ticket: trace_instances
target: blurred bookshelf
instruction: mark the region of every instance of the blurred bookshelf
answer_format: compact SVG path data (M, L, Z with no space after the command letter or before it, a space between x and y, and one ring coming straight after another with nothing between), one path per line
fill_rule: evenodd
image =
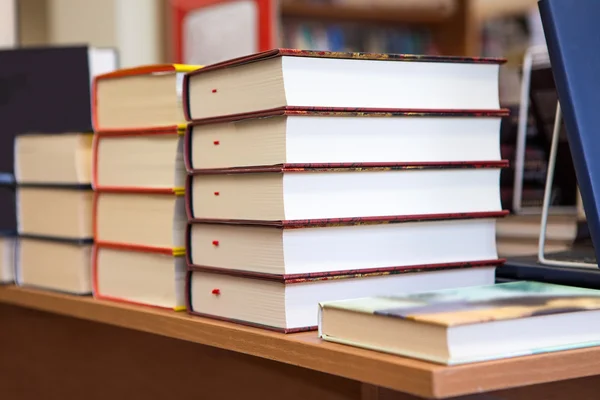
M445 0L401 1L379 0L364 1L358 0L281 0L279 5L280 15L280 42L283 47L304 48L335 51L357 51L399 53L456 55L479 55L480 45L477 23L473 18L472 0Z
M100 0L24 0L15 3L18 9L15 16L18 30L18 45L38 45L85 43L98 47L115 47L121 52L123 67L149 63L182 62L203 64L276 47L299 47L320 50L344 49L350 51L374 51L475 56L482 55L485 40L483 26L486 21L526 14L537 5L535 0L248 0L134 0L123 2ZM198 54L211 51L218 53L206 60L194 61ZM186 40L191 42L195 54L186 56L184 46L181 42ZM225 10L225 19L218 20L214 15L219 8ZM241 17L234 6L247 13ZM206 10L204 17L196 18L202 14L199 10ZM186 17L192 27L186 27Z
M420 7L416 4L403 5L403 2L384 2L380 4L367 1L336 1L338 2L324 0L320 1L310 0L281 0L281 13L283 17L313 18L332 21L355 21L383 23L439 23L451 16L454 9L454 1L438 1L428 6L425 0L425 7Z
M244 55L279 47L285 47L327 51L351 51L475 56L481 54L480 25L475 16L475 0L170 0L168 12L172 15L171 22L173 61L183 63L205 65ZM208 39L218 37L217 41Z

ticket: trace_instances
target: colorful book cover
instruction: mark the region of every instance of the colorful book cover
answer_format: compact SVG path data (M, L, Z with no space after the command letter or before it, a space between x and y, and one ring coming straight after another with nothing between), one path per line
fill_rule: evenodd
M532 317L545 315L586 311L600 309L600 291L582 288L550 284L539 282L520 281L493 285L444 290L403 296L365 298L319 304L321 308L335 308L408 320L447 327Z
M567 336L567 342L550 341L548 345L536 345L535 341L530 347L521 346L516 350L508 350L503 353L501 343L497 352L485 350L483 354L467 352L467 356L452 356L442 359L435 356L409 350L363 342L341 337L332 337L323 332L322 318L324 309L335 309L395 319L410 321L420 324L440 327L446 329L448 340L453 337L449 331L453 328L502 322L563 314L573 314L600 310L600 291L596 290L537 282L519 281L492 285L443 290L402 296L384 296L319 303L319 336L325 340L428 360L438 363L450 365L469 363L501 358L521 356L594 346L600 343L590 335L585 336L583 341L574 340Z
M420 322L447 326L454 326L520 318L525 318L552 314L600 309L600 292L564 286L524 281L486 287L473 288L461 291L435 293L416 296L412 300L422 301L423 303L409 306L374 311L375 314L404 318Z

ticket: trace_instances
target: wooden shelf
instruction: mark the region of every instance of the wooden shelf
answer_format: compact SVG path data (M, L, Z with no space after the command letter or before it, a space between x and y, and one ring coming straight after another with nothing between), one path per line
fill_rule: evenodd
M291 17L322 20L338 21L342 21L407 24L432 24L439 23L449 18L452 14L452 10L439 9L425 10L394 9L336 5L318 4L306 4L302 2L292 1L284 1L281 5L281 12L284 17Z
M443 398L564 380L600 374L600 347L524 357L453 367L447 367L419 361L321 341L314 332L286 335L203 318L192 317L186 314L96 300L89 297L78 297L10 286L0 287L0 302L151 333L269 359L347 378L419 396L431 398Z

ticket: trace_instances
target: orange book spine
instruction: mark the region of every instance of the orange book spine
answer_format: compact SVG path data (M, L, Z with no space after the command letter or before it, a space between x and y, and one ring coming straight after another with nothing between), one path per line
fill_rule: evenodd
M101 247L113 247L106 245L100 245L96 244L93 248L92 257L92 285L93 297L100 300L106 300L114 302L122 303L126 304L139 305L152 308L164 310L185 311L187 307L183 306L177 307L174 308L151 305L144 303L127 300L122 298L103 295L99 290L98 279L98 270L97 266L98 254L98 249Z
M99 155L99 143L103 138L110 137L152 136L159 135L183 135L185 131L175 127L164 128L149 130L139 130L106 132L94 135L92 146L92 185L95 191L101 191L118 192L133 193L131 192L140 193L171 194L182 194L185 188L157 188L135 187L124 187L104 186L100 185L98 177L99 171L98 165Z
M185 248L158 247L125 243L112 242L100 240L98 237L98 201L100 194L109 191L95 191L93 198L93 211L92 225L94 241L97 245L119 249L157 253L174 256L181 256L185 255ZM131 191L127 193L144 193L144 191L137 191L133 192ZM173 193L166 193L166 195L173 195ZM118 191L122 193L125 191Z
M92 122L94 130L97 134L103 134L119 132L136 132L141 130L150 131L176 130L185 128L185 120L184 115L181 116L182 120L181 124L158 127L142 127L127 129L106 129L99 126L98 115L98 99L97 95L98 91L98 83L102 80L126 77L127 76L144 75L163 72L186 73L202 68L202 66L178 64L159 64L155 65L149 65L131 68L127 68L96 76L92 82L91 98L92 110Z

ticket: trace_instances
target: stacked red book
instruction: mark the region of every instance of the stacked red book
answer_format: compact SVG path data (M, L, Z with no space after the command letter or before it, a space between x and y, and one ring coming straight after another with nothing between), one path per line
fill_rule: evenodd
M187 305L190 313L288 332L316 328L319 302L367 296L415 292L494 283L495 268L503 263L496 252L495 221L507 213L500 208L499 171L508 164L500 158L500 119L508 113L498 107L498 70L502 60L353 53L317 52L279 49L209 66L185 75L183 98L188 125L185 136L187 235Z
M96 244L93 259L93 295L99 298L181 310L185 309L184 291L185 265L184 255L185 229L184 193L185 171L183 163L183 130L185 126L181 98L182 75L199 67L176 65L156 65L121 70L98 77L94 82L93 99L93 113L95 129L92 180L95 188L93 230Z

